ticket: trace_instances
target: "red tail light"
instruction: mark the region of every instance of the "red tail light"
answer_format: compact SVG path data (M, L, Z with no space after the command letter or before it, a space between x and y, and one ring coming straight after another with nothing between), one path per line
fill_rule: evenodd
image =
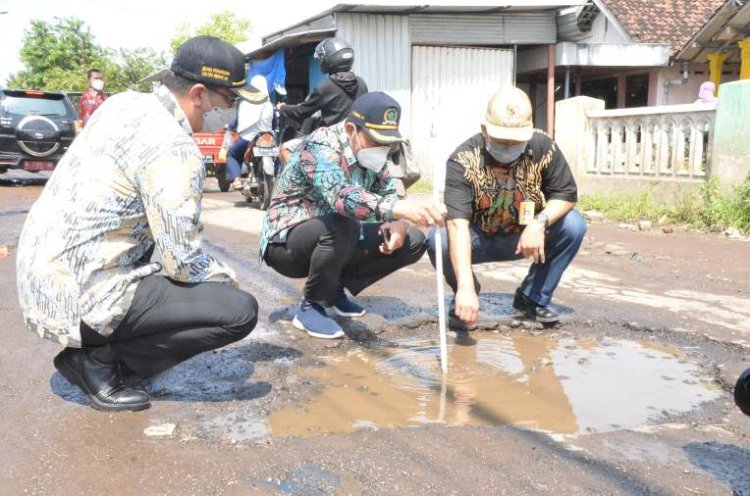
M26 90L25 93L27 96L31 96L36 97L44 96L44 93L40 91L32 90Z
M273 135L269 133L264 133L258 138L256 147L257 146L264 147L271 147L275 146Z

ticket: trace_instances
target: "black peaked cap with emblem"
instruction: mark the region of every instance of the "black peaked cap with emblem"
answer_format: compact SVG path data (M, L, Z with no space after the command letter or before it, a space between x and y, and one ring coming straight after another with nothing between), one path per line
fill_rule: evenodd
M348 120L364 129L370 138L379 144L389 144L405 141L398 130L401 114L401 108L397 101L385 93L377 91L373 91L364 94L354 101L349 115Z
M267 99L266 95L247 85L246 78L247 73L244 55L240 50L228 43L218 38L210 36L196 36L185 41L176 52L171 65L171 71L180 76L206 85L210 87L222 87L228 89L245 100L255 103Z

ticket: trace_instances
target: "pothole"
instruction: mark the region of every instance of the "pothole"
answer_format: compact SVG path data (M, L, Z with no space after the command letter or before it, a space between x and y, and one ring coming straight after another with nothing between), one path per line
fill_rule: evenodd
M294 369L294 375L309 377L319 388L305 402L273 411L266 419L271 437L307 436L352 432L363 429L407 428L433 423L451 426L470 425L509 425L567 434L609 431L637 427L657 422L667 416L687 413L719 397L722 392L700 366L677 348L653 343L611 338L596 340L521 333L498 334L472 333L471 343L448 344L449 372L443 376L439 364L439 348L436 338L418 337L356 347L345 354L325 358L323 367L302 366Z

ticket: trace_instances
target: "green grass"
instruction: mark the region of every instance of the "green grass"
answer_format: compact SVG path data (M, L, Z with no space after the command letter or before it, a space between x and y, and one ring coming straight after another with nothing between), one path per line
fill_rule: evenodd
M428 179L422 178L414 184L408 189L408 193L413 194L428 194L432 193L432 182Z
M582 211L595 210L614 220L625 222L634 222L640 220L650 220L655 221L660 219L667 214L668 208L655 202L647 192L639 195L582 195L578 200L577 208Z
M640 220L649 220L654 221L665 220L669 222L687 224L696 228L706 228L717 225L723 228L734 227L745 233L750 232L750 176L744 182L736 186L731 193L721 193L716 177L710 179L697 191L687 191L682 193L670 204L657 200L648 192L637 195L581 195L577 208L582 211L595 210L616 221L633 222Z

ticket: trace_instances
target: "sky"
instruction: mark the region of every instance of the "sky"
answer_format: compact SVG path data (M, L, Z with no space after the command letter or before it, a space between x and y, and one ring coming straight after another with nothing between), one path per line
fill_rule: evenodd
M206 0L202 1L144 0L0 0L0 19L0 85L4 84L8 76L23 68L18 57L24 32L29 28L31 20L39 19L53 22L55 17L74 17L85 21L97 43L105 47L134 49L141 47L151 47L158 51L168 52L170 40L182 23L187 22L194 27L201 25L214 14L226 10L234 11L238 17L251 21L251 41L239 47L245 51L260 45L261 37L313 16L341 2L333 0L272 0L266 3L255 0Z

